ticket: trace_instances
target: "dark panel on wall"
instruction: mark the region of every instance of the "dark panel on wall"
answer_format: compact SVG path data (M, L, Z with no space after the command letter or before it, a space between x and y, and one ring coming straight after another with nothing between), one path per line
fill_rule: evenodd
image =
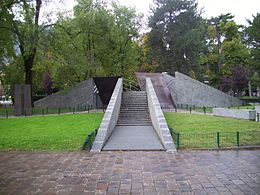
M101 100L104 105L108 105L109 102L113 92L116 84L119 77L94 77L93 79L96 86L97 87L99 96Z

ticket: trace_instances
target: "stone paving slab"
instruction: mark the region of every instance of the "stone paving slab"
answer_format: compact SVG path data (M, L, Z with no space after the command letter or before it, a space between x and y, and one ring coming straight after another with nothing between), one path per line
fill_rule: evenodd
M236 195L245 194L260 194L260 150L243 150L239 151L180 151L177 153L169 153L162 151L147 152L143 151L107 152L96 153L80 152L63 152L59 153L41 152L0 152L0 194L86 194L145 194L149 195L158 194L232 194Z
M112 134L105 145L103 149L104 150L164 150L164 148L159 139L159 138L156 133L152 126L116 126Z

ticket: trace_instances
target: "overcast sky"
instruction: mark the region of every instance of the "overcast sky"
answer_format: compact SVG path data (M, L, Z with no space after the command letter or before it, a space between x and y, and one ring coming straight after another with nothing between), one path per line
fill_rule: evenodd
M252 15L256 15L257 12L260 12L260 0L198 0L199 6L200 8L204 8L204 11L203 16L207 18L209 18L213 16L217 16L223 13L229 13L229 12L234 15L235 15L235 21L239 24L247 25L246 19L252 19ZM120 0L118 1L122 4L128 5L136 7L138 11L143 13L148 16L149 10L149 6L152 2L152 0Z
M257 12L260 12L260 0L198 0L199 6L200 8L204 8L203 18L204 17L209 18L213 16L217 16L223 13L223 14L230 13L234 15L235 16L235 20L238 24L247 25L246 19L252 19L252 15L256 15ZM152 4L153 0L118 0L122 5L135 6L138 11L138 12L142 13L147 17L149 13L149 6ZM64 5L60 7L60 3L59 6L60 9L64 9L64 7L66 7L65 9L72 9L72 8L75 4L75 0L62 0L64 1Z

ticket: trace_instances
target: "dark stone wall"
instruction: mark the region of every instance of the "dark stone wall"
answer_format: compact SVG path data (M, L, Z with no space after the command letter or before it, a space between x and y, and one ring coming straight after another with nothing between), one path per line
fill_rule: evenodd
M68 90L62 91L56 93L39 100L34 102L34 106L36 107L47 108L61 108L70 107L75 108L78 106L93 105L96 107L97 101L100 108L100 100L98 96L99 95L94 94L94 83L92 78L89 79L84 81L78 84L74 87Z
M167 74L163 74L166 83L174 100L175 104L185 104L198 106L203 107L203 106L208 107L213 107L215 106L220 107L233 106L242 105L243 102L238 99L214 88L210 86L189 77L181 73L177 72L175 72L175 77L173 77Z

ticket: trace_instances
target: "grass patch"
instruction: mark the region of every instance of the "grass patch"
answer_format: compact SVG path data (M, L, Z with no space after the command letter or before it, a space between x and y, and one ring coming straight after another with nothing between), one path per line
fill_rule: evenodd
M88 134L95 129L99 127L104 113L92 113L90 114L77 114L71 115L49 116L45 116L21 118L0 119L0 150L18 150L41 151L47 151L51 150L60 151L72 151L79 150L84 142Z
M260 145L260 122L249 121L229 118L220 117L205 115L194 114L180 113L164 113L164 114L169 126L180 133L180 147L185 148L212 148L217 147L217 132L220 132L220 147L227 147L236 146L237 142L237 137L236 132L239 131L240 133L240 145Z
M233 106L229 108L231 109L255 109L255 106L253 105L249 105L247 106Z

